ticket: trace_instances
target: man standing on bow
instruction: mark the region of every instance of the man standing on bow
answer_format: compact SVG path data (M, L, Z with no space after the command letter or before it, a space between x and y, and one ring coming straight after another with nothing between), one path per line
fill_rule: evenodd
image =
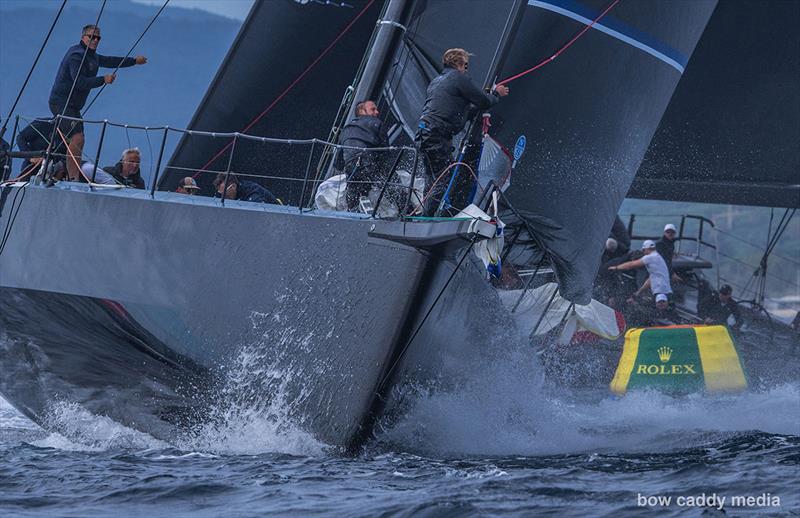
M469 52L460 48L454 48L446 51L442 57L444 68L443 72L432 80L427 90L427 96L419 122L415 139L426 160L429 172L435 185L431 188L433 206L437 208L447 185L449 176L440 177L452 161L454 148L452 138L464 128L469 107L473 105L480 110L486 110L498 102L500 97L508 96L509 88L503 85L496 86L491 93L486 93L476 86L466 74L469 66Z
M98 68L123 68L147 63L147 58L143 56L128 58L105 56L95 53L101 39L100 28L94 25L83 26L81 41L68 49L58 69L49 98L49 107L54 116L61 115L78 119L82 118L81 112L92 89L115 82L115 73L97 77ZM79 178L81 156L84 145L83 125L81 121L62 120L58 128L68 142L67 172L70 179L75 180ZM57 132L53 146L57 149L61 143L61 137Z

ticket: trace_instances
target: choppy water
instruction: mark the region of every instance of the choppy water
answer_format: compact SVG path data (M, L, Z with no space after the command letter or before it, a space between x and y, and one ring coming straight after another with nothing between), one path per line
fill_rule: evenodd
M61 407L58 418L72 439L43 431L0 399L0 508L4 515L85 516L89 515L252 516L281 513L348 515L530 515L535 513L604 515L641 514L645 496L671 497L669 511L722 516L710 507L678 505L677 497L725 496L724 512L729 516L752 512L800 513L797 485L800 478L800 386L791 383L737 396L674 399L655 393L632 394L620 400L603 399L579 404L563 395L530 394L507 381L482 382L454 393L421 397L405 417L378 436L358 458L342 456L291 425L250 414L189 444L170 445L73 406ZM730 506L734 497L762 497L751 506Z

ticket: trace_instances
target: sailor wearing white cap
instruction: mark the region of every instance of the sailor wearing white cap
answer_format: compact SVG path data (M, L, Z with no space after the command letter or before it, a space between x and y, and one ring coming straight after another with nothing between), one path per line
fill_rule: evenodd
M649 288L655 296L657 305L665 303L664 297L672 293L669 271L664 260L656 250L656 243L650 239L643 242L641 249L645 255L642 258L637 260L631 261L615 266L610 267L609 270L616 271L630 270L644 267L648 270L649 278L633 296L637 296Z
M656 243L656 250L666 263L669 271L673 272L672 262L674 253L675 240L677 239L677 231L675 225L670 223L670 224L665 225L662 236Z

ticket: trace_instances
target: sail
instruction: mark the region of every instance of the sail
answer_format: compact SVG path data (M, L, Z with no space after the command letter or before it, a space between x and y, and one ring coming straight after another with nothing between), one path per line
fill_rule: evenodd
M800 23L800 3L780 0L724 0L718 5L667 110L629 193L630 197L795 208L800 206L800 69L800 44L796 30Z
M420 0L413 4L405 24L405 36L398 46L386 75L381 97L384 106L390 107L393 115L401 124L407 136L412 139L425 101L428 84L442 69L441 57L448 48L461 47L473 54L470 60L470 75L476 84L490 86L505 54L504 40L512 36L525 5L519 0L495 0L480 9L475 9L475 2L468 0L433 1Z
M256 2L188 127L193 130L223 132L242 132L261 136L302 139L326 137L346 88L352 81L379 14L382 2L374 0L357 0L322 2L305 2L290 0L264 0ZM288 153L283 149L239 141L231 169L236 172L267 176L280 172L277 176L303 178L308 156L306 149ZM230 141L185 137L179 143L170 161L169 168L161 181L162 188L170 190L187 171L180 168L222 171L228 167ZM296 196L302 182L278 182L266 180L265 184L281 198ZM214 174L206 173L196 177L202 188L209 190Z
M542 240L553 260L562 296L578 304L588 304L603 247L618 211L683 71L714 8L715 1L667 2L656 0L621 1L552 62L510 83L511 94L493 109L492 136L513 152L516 163L507 195L518 211L533 215L531 225L543 225ZM503 76L510 76L527 69L553 55L612 4L607 0L530 0L502 70Z

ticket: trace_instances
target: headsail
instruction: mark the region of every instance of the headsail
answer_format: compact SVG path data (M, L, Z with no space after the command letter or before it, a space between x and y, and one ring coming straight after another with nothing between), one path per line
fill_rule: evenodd
M290 0L264 0L256 2L191 122L189 129L222 132L245 132L256 135L289 138L320 137L326 135L346 87L350 84L378 17L381 2L376 0L357 0L322 2L302 2ZM272 152L262 145L236 151L232 170L239 171L268 173L280 170L282 176L296 174L302 178L306 157L299 153L291 157ZM227 164L226 141L199 141L183 138L170 161L170 167L213 170L224 170ZM170 189L187 172L170 168L160 184ZM202 174L197 179L201 186L209 186L214 175ZM269 185L278 196L287 196L280 186Z
M780 0L738 0L721 2L715 11L667 110L629 193L630 197L800 208L800 89L798 85L800 65L800 46L796 30L800 23L800 3Z
M507 193L518 210L543 217L548 230L540 236L553 255L562 295L575 303L588 304L603 244L683 70L716 4L713 0L689 2L622 1L553 62L510 84L512 94L493 110L494 137L511 150L523 135L527 145L513 172L513 182ZM530 0L502 73L513 75L552 55L609 6L609 1Z

